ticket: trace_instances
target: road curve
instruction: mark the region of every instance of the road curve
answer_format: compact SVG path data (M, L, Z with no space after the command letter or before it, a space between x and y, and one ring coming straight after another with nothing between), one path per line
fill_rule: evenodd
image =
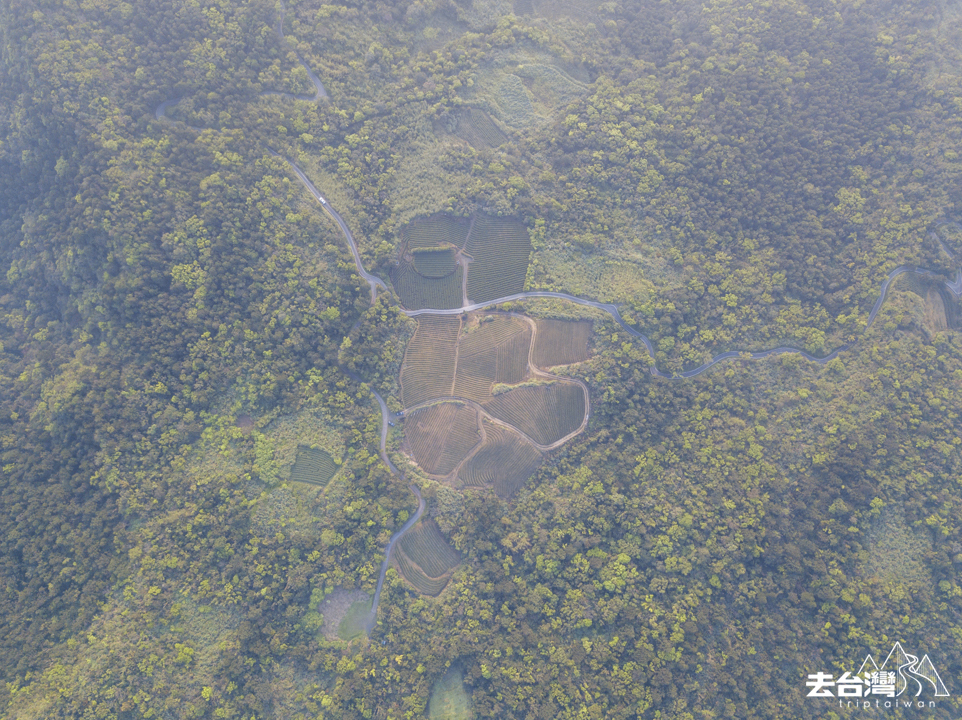
M409 484L409 488L418 500L418 507L414 515L410 517L400 530L392 536L385 550L385 557L380 572L374 595L372 599L372 607L366 623L366 628L369 635L376 623L377 611L382 590L392 553L396 544L406 532L418 522L425 508L425 502L418 489L414 484Z
M370 286L372 305L376 298L377 287L387 290L387 286L381 278L367 272L363 265L355 240L348 226L342 217L337 213L320 193L302 170L291 160L283 158L291 167L302 183L326 212L337 223L348 242L358 273Z

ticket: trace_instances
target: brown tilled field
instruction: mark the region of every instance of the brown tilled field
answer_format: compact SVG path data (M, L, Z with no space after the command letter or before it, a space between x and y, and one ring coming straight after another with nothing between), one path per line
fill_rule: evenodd
M452 472L456 467L481 440L478 424L478 411L472 407L450 402L445 402L415 411L405 419L404 428L405 438L413 458L422 469L429 474L443 476Z
M586 408L584 392L579 385L569 382L556 382L548 384L518 387L495 397L483 406L493 416L517 428L541 445L550 445L577 429L584 420Z
M455 382L455 394L482 403L490 399L492 386L497 383L517 383L526 378L528 369L528 354L531 336L529 325L521 319L504 316L493 316L462 336L459 347L459 359Z
M461 325L460 317L426 315L418 319L418 327L408 346L400 373L402 401L405 407L410 407L434 398L452 395L456 361L457 341Z
M582 362L588 359L588 344L592 330L592 323L588 321L573 321L542 319L536 319L537 326L532 359L537 367L543 368Z
M459 480L463 486L492 488L501 498L508 498L514 495L541 464L542 453L519 435L503 427L483 420L486 439L481 448L464 466L459 472Z

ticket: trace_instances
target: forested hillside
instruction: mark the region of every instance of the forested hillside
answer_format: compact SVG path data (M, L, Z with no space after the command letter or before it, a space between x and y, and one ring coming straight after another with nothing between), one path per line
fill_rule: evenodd
M752 3L634 0L287 0L0 0L0 718L761 718L834 717L834 701L806 697L808 673L856 671L868 652L881 663L895 641L933 662L951 694L929 709L889 710L891 717L959 717L962 667L961 343L958 296L945 284L962 264L962 5L874 0L780 0ZM369 634L363 623L389 542L417 514L412 482L427 502L423 518L399 544ZM294 172L296 162L353 233L362 266L391 285L374 300L343 233ZM560 299L527 299L459 314L459 308L527 291L553 291L619 307L624 327L609 312ZM797 347L829 363L790 354L725 360L692 379L679 374L727 351L754 351ZM372 390L386 396L387 453L397 473L378 454L383 419ZM901 266L929 271L899 275L870 323L884 279ZM449 322L409 316L421 308L450 309ZM462 405L410 407L455 395Z

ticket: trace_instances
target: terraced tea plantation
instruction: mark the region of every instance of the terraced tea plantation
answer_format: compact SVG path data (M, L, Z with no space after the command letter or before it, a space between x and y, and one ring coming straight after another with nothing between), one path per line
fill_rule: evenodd
M333 458L325 450L301 446L298 450L295 463L291 470L290 481L325 486L333 478L337 471L338 467Z
M517 428L540 445L551 445L577 430L584 420L587 408L585 393L580 385L564 382L518 387L496 397L483 406L492 416Z
M401 230L402 242L400 255L389 271L390 278L404 307L411 310L427 309L456 309L467 303L482 303L523 291L532 247L526 226L515 219L476 214L471 220L444 215L416 219Z
M531 360L536 357L546 364L561 365L587 360L591 323L585 322L537 320L506 313L474 313L461 317L421 315L402 367L402 400L406 408L403 449L425 474L458 487L486 488L509 499L540 466L544 452L580 431L587 418L587 389L581 383L542 372Z
M445 402L414 411L405 422L405 435L409 451L420 467L430 474L444 476L454 471L459 463L481 442L478 411L471 407L453 402Z
M426 275L417 271L415 264L403 260L391 269L389 275L403 305L409 309L416 310L425 308L440 309L450 309L462 307L463 302L463 269L459 266L454 267L451 272L444 276ZM439 263L432 260L427 262L431 267L431 272L437 272Z
M406 250L414 250L420 248L437 248L449 243L459 248L464 248L470 226L470 219L441 214L429 217L418 218L404 227L401 232Z
M405 534L398 544L394 558L401 575L420 593L433 596L439 594L447 584L454 570L461 561L460 553L450 545L433 520L422 520Z
M452 395L454 380L457 347L461 324L460 317L438 316L427 315L419 319L417 329L408 346L400 373L402 403L408 408L434 398Z
M467 281L467 295L470 302L481 303L523 291L531 250L531 242L526 228L517 220L478 215L467 242L466 250L474 260L470 266Z
M493 386L498 383L515 384L524 380L528 373L528 359L531 337L531 331L527 322L518 318L496 315L488 318L459 341L458 360L454 389L454 395L483 403L490 399Z
M483 425L486 438L479 450L466 462L459 473L459 479L462 486L467 487L490 488L499 496L506 499L512 497L541 465L543 455L538 449L519 434L485 419Z

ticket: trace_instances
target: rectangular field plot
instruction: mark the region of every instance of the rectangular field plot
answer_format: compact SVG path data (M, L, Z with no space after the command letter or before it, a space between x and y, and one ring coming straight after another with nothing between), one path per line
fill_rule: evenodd
M457 267L454 248L448 247L439 249L431 248L422 248L414 251L414 267L419 274L427 278L441 278L453 273Z
M460 553L450 545L433 520L422 520L405 534L398 544L396 557L398 566L402 576L423 594L436 595L444 588L452 572L461 561Z
M425 247L436 247L449 243L463 249L471 222L467 219L442 214L429 217L416 219L402 229L402 234L408 250Z
M460 331L461 322L459 317L428 315L419 318L418 327L407 348L400 374L402 402L406 408L434 398L452 395L456 358L457 339Z
M523 291L531 249L530 239L526 227L516 220L482 215L477 215L465 250L475 259L469 266L467 282L467 292L469 300L474 303L484 302Z
M536 366L543 368L582 362L588 360L588 343L592 330L592 323L588 321L573 321L536 319L537 329L533 352L533 361Z
M586 410L584 393L580 385L568 382L556 382L550 384L518 387L495 397L483 406L491 415L517 428L541 445L550 445L576 430L584 420Z
M418 410L405 418L404 425L405 439L416 462L428 474L443 476L450 474L481 440L478 424L478 412L472 407L449 402L442 403Z
M486 438L481 448L459 471L459 479L462 485L468 487L483 487L490 488L502 498L509 498L514 495L540 466L543 457L540 451L516 433L488 421L483 421Z
M463 270L461 266L456 266L451 273L443 277L426 277L416 271L414 266L402 260L399 265L393 266L390 272L390 278L404 307L411 310L428 309L451 309L461 307L463 298Z
M290 481L326 486L333 477L337 471L337 465L332 457L324 450L302 446L297 451L296 460L291 470Z

